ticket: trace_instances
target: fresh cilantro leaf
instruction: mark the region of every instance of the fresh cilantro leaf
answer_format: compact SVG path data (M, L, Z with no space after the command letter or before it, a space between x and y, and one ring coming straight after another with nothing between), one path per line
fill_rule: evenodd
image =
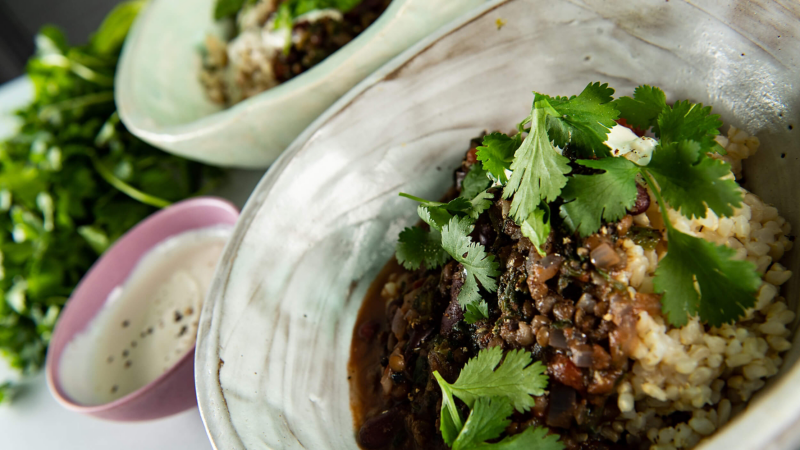
M450 221L454 214L467 216L473 219L477 219L481 212L491 206L491 200L493 196L487 192L483 191L478 193L474 198L470 199L463 197L458 197L447 203L430 201L405 193L399 193L400 196L419 202L418 213L421 218L433 228L440 230Z
M618 157L611 157L598 160L579 160L578 163L586 167L604 170L603 174L589 175L576 175L571 177L561 195L566 203L561 206L561 215L570 229L578 232L584 237L593 233L599 229L603 220L611 222L621 219L635 203L637 195L636 178L640 170L638 166L624 158Z
M448 446L452 446L454 442L457 438L463 426L463 421L460 416L458 409L455 404L454 399L450 393L443 393L442 404L440 414L440 429L443 439ZM437 371L434 375L437 379L441 378Z
M434 230L440 231L449 221L453 216L443 208L429 208L423 205L418 205L417 212L419 217Z
M490 186L491 181L488 177L487 171L483 168L482 164L478 162L473 164L462 182L460 197L472 199Z
M488 135L484 136L482 146L478 147L476 155L477 159L483 163L483 167L496 179L505 184L508 180L505 171L510 169L514 158L515 152L521 144L521 133L511 137L505 134L496 132Z
M0 279L0 325L0 353L12 367L25 375L34 374L41 368L54 325L71 292L103 251L133 226L157 210L152 201L157 198L161 205L204 193L222 179L223 171L164 153L133 136L118 120L113 99L113 82L121 45L133 19L144 3L138 1L119 5L85 46L70 46L62 33L53 27L45 27L36 38L37 52L28 62L27 73L36 88L31 104L16 113L22 124L15 135L0 142L0 211L0 251L3 273ZM0 390L11 393L13 385Z
M552 98L542 94L536 93L537 101L542 97L549 103L547 125L550 137L558 147L564 148L568 143L576 148L578 155L585 157L603 157L609 155L609 150L605 143L610 128L614 126L619 115L612 102L614 90L607 84L591 83L577 96Z
M629 97L621 97L615 100L614 104L620 113L620 117L625 118L628 124L643 130L647 130L656 125L656 121L658 117L664 110L668 109L665 93L659 88L646 85L642 85L635 88L633 98Z
M479 448L488 450L497 449L519 450L536 449L552 450L561 449L557 436L545 437L546 431L530 430L515 436L508 437L497 443L490 444L485 442L500 436L509 423L508 417L515 409L520 412L528 411L535 403L533 396L542 395L547 384L546 368L538 361L531 364L531 354L524 350L513 350L504 355L500 346L482 350L465 365L455 383L449 384L436 370L433 374L442 390L442 401L440 427L445 442L455 450L463 450ZM456 396L472 409L464 424L454 400Z
M472 241L469 236L473 228L469 218L453 217L442 230L442 247L458 262L462 264L466 272L465 280L458 297L459 303L465 311L470 312L473 319L476 313L481 313L484 317L488 316L488 308L478 305L484 303L479 292L479 283L487 291L491 293L496 291L497 287L496 277L500 274L499 265L491 254L487 254L481 245Z
M407 228L400 233L398 243L396 249L396 256L399 263L409 270L417 270L424 262L426 269L434 269L442 265L448 261L450 257L442 248L441 243L441 234L436 230L426 231L419 227Z
M551 231L549 207L543 203L543 207L535 209L533 213L520 225L521 233L531 241L539 254L543 257L546 255L543 248Z
M514 161L511 165L512 175L503 191L503 198L513 198L510 211L517 223L522 223L535 209L542 202L550 203L556 199L567 181L566 174L571 171L567 158L558 153L551 143L547 133L546 120L548 104L546 99L537 98L532 111L531 130L515 153Z
M712 107L705 107L701 104L694 104L688 101L677 101L672 108L666 108L658 118L658 126L657 135L663 143L669 143L690 140L696 141L701 145L703 153L714 151L720 153L724 153L724 149L715 141L715 136L719 134L719 129L722 125L719 115L711 114Z
M214 20L220 20L229 17L235 16L244 6L248 0L217 0L215 4L214 13Z
M494 197L490 192L484 191L479 193L470 200L470 207L467 212L469 216L473 219L477 219L481 213L490 207L492 203Z
M279 6L277 12L277 17L281 19L275 21L275 29L287 28L291 29L294 23L295 19L303 15L316 10L329 9L335 9L344 13L348 12L364 0L285 0Z
M462 370L456 382L451 384L437 377L440 386L443 392L447 391L459 398L472 409L475 401L482 397L502 397L507 398L518 412L524 412L534 406L535 402L533 396L538 396L543 394L548 382L545 365L538 361L531 364L531 353L522 349L508 351L503 361L503 350L499 347L492 347L480 351L477 356L469 360Z
M558 440L560 436L553 434L548 434L548 429L541 427L529 427L521 433L507 437L497 443L485 443L476 445L470 448L474 450L564 450L564 445Z
M143 0L125 2L116 6L103 21L96 33L93 34L90 40L91 45L96 52L105 55L110 55L119 51L130 28L134 20L147 2Z
M480 397L475 402L466 421L457 438L451 446L452 450L473 450L477 445L485 443L485 441L497 438L503 433L511 421L509 417L514 410L509 400L504 397Z
M465 323L472 324L484 318L488 318L489 314L488 309L488 305L485 301L481 300L480 301L469 303L465 305L463 310Z
M730 174L730 167L727 163L708 157L702 153L700 145L693 141L683 141L679 143L672 143L660 146L654 151L652 159L646 169L655 179L660 187L660 191L667 203L687 218L705 218L707 207L714 211L720 217L733 215L733 209L741 206L742 194L738 184L732 179L722 179Z
M681 326L686 324L689 316L699 315L702 320L713 326L735 321L749 308L755 304L755 293L761 284L761 280L751 262L734 260L735 251L727 246L718 246L708 241L679 232L670 226L668 230L668 250L666 256L660 261L655 274L654 283L657 292L662 293L662 309L671 324ZM695 288L695 279L700 291Z

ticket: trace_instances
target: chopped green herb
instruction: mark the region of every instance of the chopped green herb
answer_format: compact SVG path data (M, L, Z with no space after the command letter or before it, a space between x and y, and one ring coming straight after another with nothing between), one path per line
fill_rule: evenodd
M529 432L507 437L500 442L491 444L485 442L499 437L510 422L508 418L515 409L520 412L528 411L535 403L533 396L543 395L548 379L544 365L538 361L531 364L531 354L524 350L513 350L504 355L501 347L492 347L481 351L465 365L455 383L451 384L445 381L437 371L434 375L442 391L443 396L441 412L440 427L445 442L455 450L465 449L563 449L556 436L545 437L547 430L536 428ZM467 420L463 422L455 402L456 396L472 409Z
M481 245L472 241L469 236L473 228L468 218L453 217L442 230L442 247L456 261L462 264L466 272L464 283L458 296L458 301L469 317L465 316L468 323L473 323L476 319L488 317L488 310L485 302L482 298L479 291L479 283L487 292L492 293L496 291L497 287L496 277L500 274L499 265L491 254L487 254Z
M483 163L483 168L504 185L508 180L505 170L510 170L514 157L515 152L521 144L521 133L511 137L505 134L496 132L488 135L484 136L482 146L478 147L476 155L477 159Z
M696 141L683 141L663 144L657 148L650 163L646 168L659 185L661 193L668 204L687 218L697 217L701 218L706 217L706 211L709 207L719 216L731 216L734 208L741 207L743 196L738 185L730 176L730 165L722 161L711 158L701 152L701 147Z
M722 125L719 115L711 114L712 107L705 107L701 104L694 104L688 101L677 101L672 108L667 107L658 117L658 131L657 136L665 143L671 143L689 140L699 143L703 153L715 151L721 147L715 142L715 136L719 134L719 129Z
M549 215L544 212L560 196L564 202L560 207L560 214L568 228L584 237L594 233L605 223L618 221L635 205L638 184L644 180L656 197L667 227L668 252L658 269L655 286L662 297L663 310L673 325L684 324L688 315L697 315L707 323L718 324L735 320L754 299L759 277L753 265L732 259L733 251L678 232L668 223L667 205L689 219L706 217L708 208L721 217L730 216L743 202L741 189L731 177L729 164L706 155L711 152L725 153L715 140L721 122L709 107L682 100L669 107L663 90L645 85L637 87L633 96L612 100L613 90L606 84L590 83L578 97L550 97L536 92L531 114L516 126L520 133L512 137L498 132L485 136L476 156L481 163L464 187L461 198L445 204L421 200L420 216L434 228L444 230L448 223L458 226L443 234L443 249L462 264L466 255L485 264L491 257L467 236L473 219L491 205L491 196L486 190L487 176L504 186L502 197L511 200L510 214L541 255L550 230ZM623 158L612 157L604 142L620 113L629 124L646 131L651 130L661 139L648 164L641 167ZM487 266L482 278L478 267L466 268L469 275L459 298L469 323L488 315L488 306L480 297L478 280L490 294L496 289L496 271ZM571 173L570 160L560 153L567 145L580 159L574 163L603 172L590 175ZM660 239L659 231L645 232L634 230L633 239L647 248L653 248ZM466 246L473 245L468 255Z
M545 99L547 103L547 127L551 138L557 146L564 148L568 143L576 148L578 155L584 157L602 157L609 156L609 149L604 143L610 128L616 125L615 120L619 117L619 113L614 107L612 102L614 90L606 85L596 82L588 85L578 96L564 97L550 97L542 94L536 93L537 100Z
M536 97L531 116L531 127L530 131L516 152L511 168L513 172L503 191L503 199L513 198L510 211L517 223L522 223L535 209L542 202L550 203L557 198L567 181L565 174L570 172L569 160L558 152L550 142L547 132L546 121L548 104L546 99L540 99Z
M516 411L525 412L535 405L534 396L542 395L547 385L548 379L545 366L540 361L532 362L531 353L525 350L512 350L505 354L505 360L502 348L498 347L492 347L481 351L465 365L455 383L449 384L437 375L437 380L442 390L454 395L463 401L470 408L479 397L506 397Z
M578 163L586 167L605 170L604 173L596 175L575 175L571 177L561 195L566 203L561 206L561 214L570 229L576 230L583 236L588 236L600 228L602 221L611 222L621 219L634 204L637 196L636 178L639 173L639 166L623 158L606 158L598 160L579 160Z
M217 0L215 4L214 15L214 20L220 20L225 18L235 16L243 8L245 4L249 0Z
M658 230L652 228L633 226L629 231L632 240L638 245L642 247L646 250L654 250L663 237Z
M26 375L35 373L41 368L55 323L72 290L102 252L126 231L162 206L207 191L221 180L223 171L167 154L137 139L120 123L113 100L113 81L120 49L131 23L145 2L136 1L119 4L110 14L86 46L70 47L64 35L56 27L44 27L36 38L37 54L28 61L27 72L35 88L34 102L16 113L22 124L17 134L0 143L0 228L0 253L2 265L0 289L6 301L0 301L0 351L12 367ZM15 387L10 384L0 386L0 398L9 398Z
M462 188L460 196L469 199L473 199L480 193L490 187L491 181L488 177L488 173L484 168L481 163L476 163L471 166L469 171L462 182Z
M406 228L401 234L396 249L396 256L399 263L409 270L416 270L424 263L426 269L434 269L446 263L450 257L448 253L443 250L441 243L441 235L438 230L426 231L419 227Z
M550 217L549 207L543 203L543 207L537 208L520 226L520 230L523 236L527 237L533 244L539 254L543 257L545 256L543 246L551 232Z
M635 88L633 98L629 97L620 97L614 101L614 106L620 111L620 117L624 117L628 124L640 129L645 130L655 127L658 116L667 108L666 97L665 93L660 88L643 85Z
M678 326L686 324L690 316L698 315L705 322L713 326L717 326L734 321L743 314L745 310L755 304L754 294L761 284L761 280L755 269L755 265L748 261L740 261L733 259L736 251L726 246L719 246L700 238L693 237L678 231L674 228L668 218L663 198L652 179L648 175L645 178L658 201L667 230L669 245L667 254L659 263L654 281L657 292L662 293L662 309L671 324Z

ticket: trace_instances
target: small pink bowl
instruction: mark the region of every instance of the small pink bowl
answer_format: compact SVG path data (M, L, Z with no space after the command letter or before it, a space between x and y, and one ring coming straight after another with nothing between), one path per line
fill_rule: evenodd
M84 277L73 292L58 321L51 340L46 361L46 376L49 389L58 402L70 410L109 420L124 421L138 421L160 418L186 410L196 405L196 397L194 383L194 347L189 351L172 367L157 379L137 390L117 400L106 404L87 406L72 400L62 389L59 378L59 368L62 354L66 346L76 334L84 330L104 304L111 290L124 282L142 256L157 244L170 237L189 230L227 224L234 226L239 216L237 208L225 200L209 197L200 197L180 202L153 214L132 228L104 253Z

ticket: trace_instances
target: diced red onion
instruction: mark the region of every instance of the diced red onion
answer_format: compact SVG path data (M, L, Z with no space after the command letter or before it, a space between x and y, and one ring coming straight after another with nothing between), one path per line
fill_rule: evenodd
M572 360L574 364L578 367L585 368L591 367L593 362L593 350L591 346L587 344L580 344L571 348L572 354Z
M549 342L550 346L560 349L567 349L568 347L567 340L563 330L559 329L552 328L550 331Z
M614 249L606 243L603 243L593 250L590 253L591 262L597 267L601 269L606 269L614 266L620 263L621 259Z

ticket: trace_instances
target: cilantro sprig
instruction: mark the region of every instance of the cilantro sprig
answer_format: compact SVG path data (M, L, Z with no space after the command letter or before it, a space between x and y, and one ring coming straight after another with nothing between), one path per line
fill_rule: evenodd
M656 271L655 288L662 296L662 310L672 325L684 325L690 316L698 315L702 321L714 325L734 321L755 302L754 295L761 282L752 263L734 260L732 250L680 232L668 220L668 207L689 219L706 217L710 209L719 217L730 217L743 203L742 191L730 175L730 165L709 155L725 151L716 141L721 121L707 106L679 100L670 106L662 89L644 85L635 89L633 97L612 98L613 90L607 84L591 83L577 96L556 98L535 92L531 114L517 125L518 133L512 136L497 132L486 135L476 154L479 164L465 178L461 197L446 204L422 201L420 216L432 227L430 242L438 239L437 230L454 233L445 252L461 263L467 256L476 261L490 261L491 257L469 241L470 221L490 205L487 186L502 187L502 198L511 200L510 213L523 235L532 241L537 252L544 256L544 245L551 232L550 205L560 198L559 214L567 228L585 237L598 231L603 224L619 220L634 206L640 187L646 185L655 197L664 218L668 252ZM622 117L632 126L655 134L660 139L648 163L640 165L621 157L612 157L605 142L618 117ZM489 305L479 296L478 281L487 293L494 293L496 276L488 266L469 269L462 302L468 322L485 315ZM419 254L431 254L429 241L418 239ZM571 160L562 154L566 146L579 159ZM589 170L572 173L579 165ZM429 265L437 264L438 260L430 258Z
M424 264L426 268L431 269L441 266L452 258L464 267L464 283L458 297L459 303L464 310L465 319L469 324L488 316L488 305L483 299L480 292L481 287L490 294L497 290L496 278L499 274L499 264L494 260L494 256L486 252L483 246L473 241L469 236L473 229L473 224L480 214L490 206L493 195L486 191L481 191L471 199L458 197L446 203L430 201L402 192L400 196L419 202L418 215L429 226L430 230L425 230L420 227L406 228L400 235L396 250L396 256L399 263L409 270L416 270Z
M500 437L510 422L509 416L515 411L526 412L536 404L533 396L543 395L548 381L545 365L538 361L531 364L531 354L525 350L513 350L504 355L501 347L492 347L481 351L465 365L455 383L450 384L435 370L434 375L442 391L442 405L440 413L440 428L444 441L454 450L514 450L518 449L547 450L562 450L563 446L556 435L548 435L545 428L532 427L517 435L508 436L496 443L485 442ZM464 421L455 400L456 396L470 408L469 417Z
M464 283L458 296L458 300L464 311L465 320L470 324L482 318L488 318L488 304L482 299L479 289L481 285L489 294L497 291L496 277L500 275L499 265L495 260L493 255L486 252L483 246L472 241L469 235L472 231L473 227L468 219L464 218L453 217L442 230L442 248L456 261L463 265L465 273Z

